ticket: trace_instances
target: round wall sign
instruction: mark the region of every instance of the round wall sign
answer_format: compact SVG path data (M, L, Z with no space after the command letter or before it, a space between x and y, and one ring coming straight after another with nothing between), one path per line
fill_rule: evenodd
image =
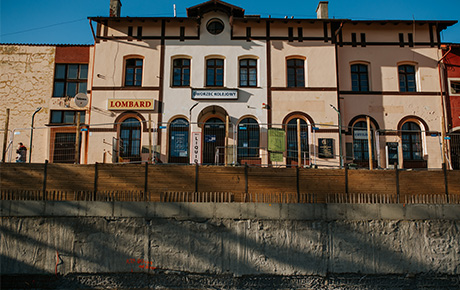
M88 102L88 98L86 94L82 93L78 93L74 98L76 106L80 107L84 107L87 106Z

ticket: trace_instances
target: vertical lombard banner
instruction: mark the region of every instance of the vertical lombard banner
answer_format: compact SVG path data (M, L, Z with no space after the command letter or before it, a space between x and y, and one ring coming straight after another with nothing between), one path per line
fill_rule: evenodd
M200 164L201 162L201 132L192 132L192 139L191 144L192 146L190 163L193 164Z

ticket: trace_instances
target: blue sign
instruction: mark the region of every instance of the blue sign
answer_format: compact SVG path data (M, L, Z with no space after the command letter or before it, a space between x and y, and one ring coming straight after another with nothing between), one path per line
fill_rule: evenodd
M166 126L159 126L159 129L166 129L168 127Z
M216 135L205 135L205 142L208 143L215 143L216 141Z

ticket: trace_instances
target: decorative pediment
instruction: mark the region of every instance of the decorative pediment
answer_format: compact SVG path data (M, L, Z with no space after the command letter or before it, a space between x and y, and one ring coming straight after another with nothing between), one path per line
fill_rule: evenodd
M216 11L220 11L234 17L244 17L244 9L219 0L211 0L189 8L187 8L187 17L199 17L206 13Z

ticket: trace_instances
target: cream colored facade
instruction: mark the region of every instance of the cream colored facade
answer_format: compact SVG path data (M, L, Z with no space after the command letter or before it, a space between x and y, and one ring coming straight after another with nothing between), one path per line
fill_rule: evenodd
M244 15L244 9L218 0L211 0L187 9L187 17L121 17L117 12L118 0L112 0L112 16L90 18L95 36L95 46L90 48L88 74L88 105L81 109L58 98L53 98L53 47L27 47L29 55L22 55L19 47L10 57L7 50L2 50L2 58L14 59L25 68L27 62L34 61L46 72L41 74L39 87L42 94L36 94L26 115L31 115L36 104L46 104L35 121L46 126L50 119L50 110L85 111L85 130L82 134L81 163L108 162L144 162L220 164L235 165L247 163L264 166L297 166L342 167L346 163L352 163L359 167L391 168L395 161L400 168L440 168L444 161L440 142L443 132L443 113L438 61L441 57L440 32L456 21L361 21L329 19L324 15L325 7L320 7L318 19L278 19ZM36 136L44 157L36 161L52 160L53 139L58 129L54 128ZM268 131L279 129L284 132L284 139L276 141L285 147L283 153L269 149ZM28 87L28 81L22 80L13 86L8 85L8 103L14 104L21 93L15 87ZM369 163L367 131L367 116L370 121L373 162ZM42 50L40 58L31 58L34 49ZM2 83L10 77L2 71ZM149 109L138 104L154 104ZM27 118L19 125L28 127ZM21 72L18 65L13 74Z
M209 1L188 9L187 18L92 18L98 23L95 64L93 98L92 123L115 123L111 130L93 130L91 142L98 150L90 152L90 161L102 162L103 155L113 149L112 138L121 139L120 126L124 119L135 116L142 124L140 142L145 151L152 144L161 162L175 162L174 154L178 136L170 125L178 121L188 125L187 133L179 133L183 147L181 163L193 163L192 153L194 146L199 152L200 163L216 163L203 161L206 147L208 142L216 142L221 146L212 147L216 155L225 153L225 161L214 159L218 163L230 164L247 162L249 158L240 158L239 151L248 144L240 140L248 118L257 122L259 131L256 164L322 166L341 167L341 162L354 163L364 167L369 166L367 147L356 133L368 115L373 131L373 167L388 168L396 161L400 167L440 167L443 160L439 146L443 118L437 62L440 58L439 43L439 32L456 22L363 21L335 20L320 15L318 19L278 19L244 16L243 9L221 1ZM158 105L154 111L136 112L105 110L107 101L117 99L153 99ZM141 88L127 88L123 83L126 61L132 55L144 60ZM269 128L281 128L287 133L282 161L272 161L267 146ZM241 59L256 59L257 85L253 87L241 87ZM401 64L415 67L415 92L401 92L398 68ZM359 64L367 66L367 88L362 91L352 86L351 66ZM221 60L223 74L222 83L216 86L207 84L209 70L207 64L210 59ZM224 93L237 90L237 99L214 98L193 99L196 91ZM219 142L218 134L206 130L208 120L225 122L225 141ZM177 86L176 79L184 68L175 66L176 60L187 62L189 82ZM420 128L418 136L404 136L402 129L408 121ZM207 27L216 20L222 24L222 31L213 34ZM325 141L332 155L319 157ZM397 160L388 158L388 146L397 151ZM404 152L410 147L416 151L409 162ZM299 61L303 68L289 68L289 60ZM147 121L150 114L155 132L149 134ZM294 74L302 74L300 83L289 79ZM296 122L305 128L297 130ZM302 153L297 149L301 142ZM319 13L326 11L322 6ZM141 160L147 160L144 153Z

